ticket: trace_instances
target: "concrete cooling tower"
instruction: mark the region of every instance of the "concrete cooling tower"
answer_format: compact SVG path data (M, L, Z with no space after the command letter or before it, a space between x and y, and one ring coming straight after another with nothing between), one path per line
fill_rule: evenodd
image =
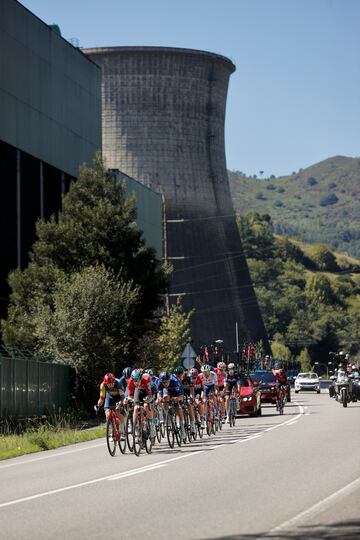
M268 350L268 341L244 256L232 204L226 167L224 140L225 109L229 77L235 68L231 61L220 55L195 50L155 47L115 47L107 48L84 49L83 52L102 68L102 129L103 153L107 166L112 169L118 169L164 195L166 211L167 258L173 267L170 296L172 302L181 294L185 309L196 308L190 328L196 345L208 344L216 339L223 338L225 350L236 350L236 322L239 329L239 341L262 340Z

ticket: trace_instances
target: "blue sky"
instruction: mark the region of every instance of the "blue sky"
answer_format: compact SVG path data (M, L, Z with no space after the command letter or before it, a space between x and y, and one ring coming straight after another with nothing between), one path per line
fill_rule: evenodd
M22 4L48 24L57 23L66 39L77 38L81 47L128 45L153 45L192 48L211 51L228 56L238 68L231 78L227 105L226 128L226 152L228 168L242 171L248 174L257 174L262 169L266 175L285 175L335 155L360 157L360 0L71 0L20 0Z

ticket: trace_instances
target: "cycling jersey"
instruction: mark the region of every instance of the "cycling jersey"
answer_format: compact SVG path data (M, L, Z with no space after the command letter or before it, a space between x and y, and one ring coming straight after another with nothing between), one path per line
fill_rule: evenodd
M189 376L185 376L182 380L181 382L184 392L185 395L190 396L191 394L191 388L195 387L194 386L194 384L191 380Z
M214 368L214 372L216 373L218 381L218 385L219 387L223 387L225 383L225 377L226 373L223 371L217 368Z
M127 394L127 382L125 377L123 376L121 376L119 380L121 387L123 390L125 394L126 396Z
M161 381L159 381L158 390L160 397L170 396L171 397L178 397L183 395L184 391L180 381L179 380L175 375L171 375L170 382L169 386L165 387L163 385Z
M278 371L274 370L272 370L272 371L276 378L276 380L280 385L284 385L284 387L287 383L287 378L285 374L283 375L281 375Z
M124 394L124 392L119 379L115 379L115 385L110 389L103 381L100 385L100 398L105 399L104 406L105 411L110 408L115 408L116 403L121 399Z
M218 384L218 379L216 374L214 371L210 371L208 375L206 377L205 373L207 372L202 372L199 377L201 378L201 380L203 387L208 386L217 386Z
M141 377L140 385L136 387L132 378L129 379L128 386L128 393L129 397L133 397L136 388L139 388L146 390L146 394L149 396L152 396L152 393L150 383L150 376L147 374L143 374Z

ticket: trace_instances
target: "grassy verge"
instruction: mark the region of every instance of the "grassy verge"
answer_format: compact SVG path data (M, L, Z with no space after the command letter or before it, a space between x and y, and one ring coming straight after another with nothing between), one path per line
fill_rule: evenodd
M26 432L21 435L4 435L0 436L0 460L2 460L27 454L56 448L80 442L84 442L103 437L105 433L103 425L94 429L80 430L82 429L59 428L48 426L40 426L39 428Z

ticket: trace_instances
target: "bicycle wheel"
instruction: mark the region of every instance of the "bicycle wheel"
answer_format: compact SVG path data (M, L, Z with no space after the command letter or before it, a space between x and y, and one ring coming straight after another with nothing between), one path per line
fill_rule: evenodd
M134 443L133 424L133 420L132 416L129 415L127 418L126 425L126 433L127 445L130 452L134 451L133 445L134 447Z
M179 417L176 414L174 419L173 417L173 419L175 427L175 429L174 429L176 441L178 446L181 447L182 444L181 429Z
M159 419L157 419L157 423L155 428L156 430L156 437L159 444L161 443L162 436L162 432L161 425L159 423Z
M206 432L209 437L210 437L211 433L211 425L209 417L207 415L206 422Z
M204 428L201 427L201 422L198 421L197 425L197 429L200 440L201 439L203 438L203 434Z
M222 430L223 422L223 414L221 408L219 411L218 426L220 432Z
M148 421L145 427L143 425L143 443L145 447L145 449L148 454L152 453L153 441L153 440L150 436L150 427L148 423Z
M166 419L166 432L168 443L170 448L174 448L175 436L174 432L174 428L172 419L172 415L168 412Z
M116 438L117 430L112 418L108 418L107 420L106 427L106 437L108 450L111 456L114 457L116 452L116 447L117 443Z
M134 424L133 425L133 445L134 453L138 456L139 456L142 448L142 432L141 419L139 415L138 415L135 420Z
M189 413L187 409L185 409L184 414L184 424L188 442L191 442L192 438L191 428L190 421Z
M125 455L127 442L126 437L126 433L121 434L120 429L119 432L118 445L121 453Z

